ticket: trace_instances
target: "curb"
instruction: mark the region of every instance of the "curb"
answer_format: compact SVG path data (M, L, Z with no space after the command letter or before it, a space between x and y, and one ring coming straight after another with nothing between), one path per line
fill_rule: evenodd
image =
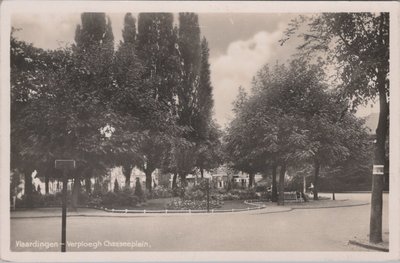
M233 213L249 211L255 211L264 209L268 206L261 204L254 203L249 200L245 200L244 203L253 207L242 208L236 209L230 209L226 210L222 209L210 209L210 211L204 210L142 210L116 209L110 209L102 207L92 206L80 206L77 208L84 208L98 210L103 211L110 214L113 214L112 217L137 217L150 214L155 215L182 215L199 214L203 215L214 214ZM35 216L31 217L27 216L20 216L10 217L10 219L36 218L48 218L59 217L62 215L44 215L42 216ZM71 214L66 217L110 217L110 216L103 214L104 215L88 214ZM117 216L117 214L131 214L128 216ZM132 215L135 214L136 216Z
M362 206L370 204L368 201L367 203L351 204L344 205L332 206L325 206L309 207L296 207L290 206L293 210L298 209L321 209L338 208L349 207Z
M334 208L351 207L368 205L370 203L361 203L359 204L353 204L337 206L330 206L312 207L301 207L285 206L281 206L287 208L287 210L271 211L261 212L263 213L251 214L253 215L268 214L277 213L281 213L290 212L296 210L300 210L319 209L327 209Z
M354 245L368 249L370 249L383 252L389 252L389 250L390 249L386 248L375 246L371 244L367 244L363 243L353 240L349 240L349 242L347 243Z
M67 217L121 217L119 218L128 217L141 217L145 215L148 216L167 215L190 215L194 214L203 215L222 214L227 213L235 213L249 211L260 211L266 209L268 206L263 205L259 206L255 204L247 203L250 205L256 205L256 207L243 209L219 210L210 210L210 212L205 211L201 210L196 211L182 210L166 210L169 212L165 213L165 210L160 211L154 210L138 210L134 211L124 210L117 210L107 209L96 207L80 207L83 208L87 208L106 212L106 214L85 214L67 215ZM275 211L266 211L259 213L253 213L252 215L268 214L275 213L281 213L290 212L294 210L319 209L339 208L343 207L347 207L362 206L370 203L361 203L359 204L353 204L338 206L311 207L304 207L282 206L287 209ZM45 215L41 216L33 216L35 217L22 216L10 217L10 219L42 218L50 218L59 217L62 215ZM111 214L113 215L106 215Z

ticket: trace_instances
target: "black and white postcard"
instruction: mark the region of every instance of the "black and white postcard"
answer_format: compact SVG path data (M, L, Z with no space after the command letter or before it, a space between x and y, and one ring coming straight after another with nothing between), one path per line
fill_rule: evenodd
M173 1L2 1L1 6L1 131L1 260L17 261L288 261L307 260L378 261L399 260L400 219L399 121L399 3L381 1L353 2Z

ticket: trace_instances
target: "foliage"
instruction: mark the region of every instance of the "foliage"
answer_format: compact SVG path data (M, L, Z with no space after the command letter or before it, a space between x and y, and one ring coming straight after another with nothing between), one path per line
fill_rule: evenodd
M143 63L145 71L142 76L143 80L144 93L147 93L145 105L149 105L148 116L141 118L141 128L144 132L139 144L140 146L138 150L140 153L138 166L146 173L146 189L151 191L152 183L152 179L151 175L156 168L161 168L165 155L168 151L177 132L175 121L176 115L175 98L176 90L180 80L180 65L179 52L177 44L177 33L173 26L173 15L169 13L140 13L138 21L137 52L139 57Z
M390 89L385 83L377 83L380 81L379 74L383 74L387 75L389 71L389 13L326 13L310 16L301 16L293 21L286 31L285 38L282 40L282 44L295 35L303 39L303 43L299 46L299 51L301 56L310 58L317 53L321 51L328 55L327 58L329 63L333 63L336 68L341 80L340 88L343 92L345 96L351 98L355 106L359 105L372 99L379 93L380 85L383 85L383 89L388 94ZM303 25L307 25L305 29L301 30Z
M114 193L116 193L120 191L120 189L119 184L117 179L115 179L114 184L114 190L113 188Z
M198 108L197 99L196 95L198 91L201 56L200 31L197 14L191 13L179 13L179 49L181 54L183 67L182 70L182 84L178 86L177 94L178 96L178 107L179 125L189 128L186 135L194 138L198 137L194 128L194 118Z
M129 185L131 170L136 166L146 173L146 188L150 190L153 170L158 169L179 173L182 180L197 167L203 171L215 167L221 163L220 152L220 131L211 118L213 105L208 43L204 38L201 42L197 15L192 13L179 13L180 27L173 27L173 15L169 13L140 13L137 22L131 13L127 13L124 18L123 39L115 51L111 22L105 13L81 13L81 22L75 30L75 45L54 51L38 49L11 36L11 157L12 169L17 168L28 177L35 168L42 177L54 173L50 167L56 158L76 159L77 167L71 174L78 181L105 174L110 167L123 166L123 172ZM97 180L94 193L96 199L102 195ZM75 195L81 191L75 189Z
M126 45L127 43L131 44L135 44L136 40L136 24L135 26L136 21L134 17L133 17L131 13L127 13L124 18L124 27L122 31L123 41Z
M369 151L362 145L367 144L369 139L362 122L349 112L347 108L347 101L340 99L335 91L328 90L324 81L324 75L320 68L303 60L294 60L287 66L277 64L271 69L267 64L259 71L253 81L253 88L251 97L240 91L235 107L236 118L231 122L224 140L224 146L230 166L236 169L250 174L265 171L267 165L279 164L282 168L288 166L301 168L306 164L311 163L316 167L315 184L318 177L319 166L335 166L358 155L363 151L365 156ZM361 165L362 160L358 159L352 164L356 166Z
M118 208L133 207L137 205L140 201L139 197L135 196L132 191L128 189L124 189L124 190L117 192L107 192L106 194L102 196L101 201L101 205L108 208Z
M193 124L194 128L197 132L200 140L206 140L209 136L210 130L212 127L212 111L214 103L212 95L213 88L211 82L209 58L209 51L208 44L207 40L203 37L200 48L201 48L200 59L200 67L198 79L197 104L197 109L194 116L195 120Z
M22 189L19 185L21 184L20 174L18 170L14 170L11 174L10 187L10 201L12 197L17 196L20 192L21 194Z
M205 200L186 200L188 199L182 200L178 199L174 199L174 200L169 203L168 203L167 207L168 209L177 210L203 210L207 209L207 201ZM209 207L211 209L220 208L222 203L218 200L210 200Z
M134 193L138 198L142 199L144 195L142 188L141 183L139 179L140 178L136 178L135 187Z
M374 164L384 165L386 170L388 165L385 152L389 123L389 40L390 28L389 13L327 13L311 16L311 18L303 17L292 22L286 33L286 38L282 40L282 44L298 32L301 25L306 24L305 33L298 34L303 38L303 42L299 47L300 55L310 58L317 52L322 51L327 55L328 66L335 69L330 72L337 72L339 79L339 90L343 97L348 98L352 103L353 109L362 104L366 104L378 97L379 101L379 119L376 131L376 143L374 149ZM382 192L385 180L381 177L373 177L372 184L370 235L370 242L377 243L382 241Z
M59 193L51 194L47 194L43 195L39 193L36 191L34 191L31 197L26 196L28 195L24 195L20 198L16 198L16 207L19 208L24 208L28 207L27 200L27 198L33 198L32 202L34 207L44 207L61 206L62 204L62 196L61 192Z
M148 198L155 199L164 198L168 198L173 197L173 192L171 188L161 186L157 186L157 187L153 189L153 190Z

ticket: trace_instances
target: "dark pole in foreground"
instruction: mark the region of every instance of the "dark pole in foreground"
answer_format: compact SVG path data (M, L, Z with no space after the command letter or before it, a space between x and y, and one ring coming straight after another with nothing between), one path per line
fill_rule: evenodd
M383 195L382 197L383 188L384 165L374 165L372 179L371 205L370 224L370 236L369 241L372 243L378 243L382 242L382 217Z
M63 184L62 195L62 214L61 235L61 252L66 252L66 226L67 204L67 191L68 177L67 170L74 169L75 167L75 160L68 160L58 159L56 160L55 161L55 168L63 171L63 176L62 180Z
M210 186L209 183L209 179L207 179L207 212L209 212L209 207L210 209L209 204L210 200L209 195Z
M66 223L67 203L67 185L68 181L67 174L67 169L63 169L63 180L62 199L62 222L61 241L61 252L66 252Z

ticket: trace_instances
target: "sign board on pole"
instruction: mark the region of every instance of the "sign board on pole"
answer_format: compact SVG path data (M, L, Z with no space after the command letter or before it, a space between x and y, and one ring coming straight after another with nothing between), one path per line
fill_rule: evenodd
M55 168L58 169L74 169L75 167L75 160L67 160L57 159L59 160L55 160Z
M373 175L384 175L384 165L373 165Z
M63 171L63 178L62 199L62 212L61 233L61 252L66 252L66 234L67 212L67 187L68 181L67 174L67 170L71 170L75 168L75 160L67 160L57 159L59 160L55 160L55 168L58 169L62 169Z

